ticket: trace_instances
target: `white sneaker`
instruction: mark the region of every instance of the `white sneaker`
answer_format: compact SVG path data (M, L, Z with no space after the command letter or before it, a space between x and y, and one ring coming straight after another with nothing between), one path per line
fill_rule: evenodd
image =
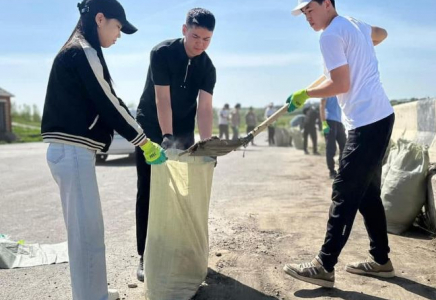
M378 264L370 255L365 261L347 264L345 270L350 273L361 275L369 275L386 278L391 278L395 277L395 272L392 263L390 259L386 264L382 265Z
M118 291L115 289L108 289L108 300L118 300L120 299Z
M331 272L327 272L322 265L318 257L315 257L311 262L307 262L300 264L286 264L283 269L285 273L299 280L303 281L328 288L333 288L335 280L335 274L334 270Z

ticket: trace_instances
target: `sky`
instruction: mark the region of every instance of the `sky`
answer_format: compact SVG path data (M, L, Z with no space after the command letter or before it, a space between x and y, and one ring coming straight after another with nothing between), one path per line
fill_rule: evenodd
M206 8L214 13L217 21L212 42L207 51L217 70L217 81L214 93L214 107L222 107L226 102L233 106L238 102L244 106L265 107L270 101L280 106L291 93L308 85L322 74L322 59L319 47L319 34L311 29L303 16L293 17L290 12L298 0L121 0L129 20L140 30L132 35L123 35L116 45L103 51L114 81L117 94L129 105L135 107L139 101L145 82L149 60L149 53L153 46L164 40L180 37L187 10L196 7ZM372 25L385 28L390 36L376 48L381 74L381 80L390 99L436 97L436 0L367 0L363 1L337 0L337 9L339 14L353 17ZM77 0L0 0L0 87L12 93L16 104L36 104L42 111L50 70L54 57L70 35L78 20Z

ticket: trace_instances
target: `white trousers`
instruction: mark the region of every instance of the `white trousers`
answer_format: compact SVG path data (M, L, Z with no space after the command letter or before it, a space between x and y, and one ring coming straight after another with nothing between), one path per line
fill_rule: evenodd
M98 188L95 167L95 151L80 147L57 143L51 143L48 148L47 155L47 161L54 179L59 187L63 210L63 214L68 236L68 247L72 292L74 300L107 300L108 296L104 236L104 228L101 205Z

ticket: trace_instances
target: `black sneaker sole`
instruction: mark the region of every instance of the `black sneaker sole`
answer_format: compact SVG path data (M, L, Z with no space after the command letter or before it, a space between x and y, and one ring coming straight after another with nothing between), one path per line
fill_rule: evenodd
M299 275L293 270L289 268L285 265L283 268L284 272L289 275L295 278L296 279L309 283L313 284L327 288L333 288L334 286L334 282L320 279L316 279L308 277L301 276Z

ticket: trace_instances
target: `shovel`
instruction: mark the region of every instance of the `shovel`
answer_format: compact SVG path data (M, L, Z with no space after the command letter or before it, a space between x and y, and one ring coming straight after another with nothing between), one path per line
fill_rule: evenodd
M178 155L201 156L222 156L227 154L241 147L245 147L262 131L274 122L281 116L286 113L289 105L286 104L283 106L272 115L263 122L244 137L240 138L237 140L222 140L218 137L214 136L208 139L197 142L185 151ZM312 88L322 83L326 78L324 74L315 81L307 88Z

